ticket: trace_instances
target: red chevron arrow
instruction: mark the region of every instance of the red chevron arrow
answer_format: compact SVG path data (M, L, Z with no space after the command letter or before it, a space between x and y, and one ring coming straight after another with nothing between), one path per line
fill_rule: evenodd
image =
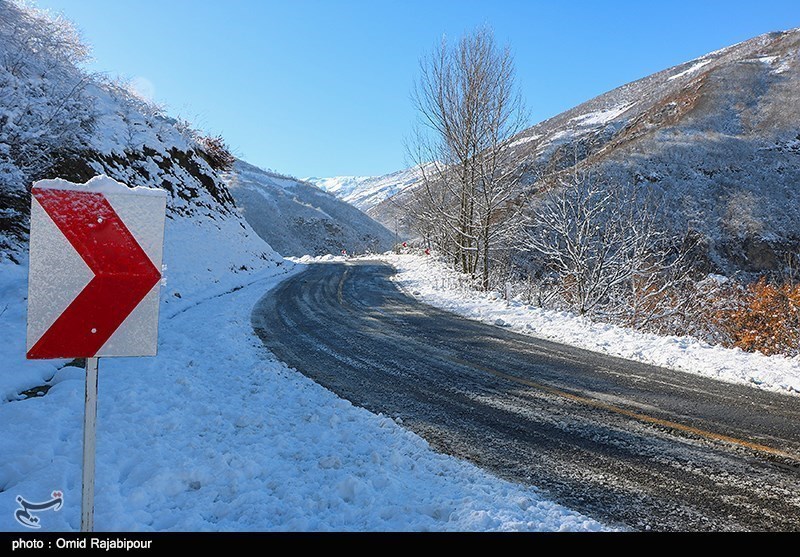
M32 194L57 226L94 274L93 278L27 353L28 359L39 359L69 357L93 357L161 278L161 273L153 264L119 216L102 193L33 188Z

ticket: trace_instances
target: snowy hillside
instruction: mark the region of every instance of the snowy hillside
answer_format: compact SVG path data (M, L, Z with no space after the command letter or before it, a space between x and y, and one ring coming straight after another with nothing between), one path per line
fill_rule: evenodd
M408 187L416 183L418 179L418 172L414 167L381 176L364 177L354 176L343 176L327 178L308 178L307 181L368 213L370 209Z
M245 218L261 237L282 254L296 256L309 255L339 254L343 248L349 253L381 252L392 248L394 236L381 225L353 206L305 182L276 175L238 160L233 171L225 175L226 182Z
M707 258L705 269L725 274L779 269L786 255L800 247L800 43L800 28L790 31L767 34L709 54L620 87L523 131L512 139L513 163L521 179L520 195L527 198L539 191L538 179L554 171L569 169L577 162L598 179L645 185L665 199L661 209L662 225L680 236L688 230L702 238ZM406 196L401 194L372 208L371 214L384 223Z
M237 246L235 250L223 254L231 260L202 268L210 283L232 267L274 265L282 258L259 239L234 210L234 202L194 135L154 107L142 101L117 84L91 77L77 67L85 52L68 22L51 19L32 9L22 9L9 2L0 3L0 123L0 259L19 261L23 258L26 245L31 182L39 179L59 177L81 183L98 174L106 174L130 186L158 187L168 192L167 260L188 263L194 256L188 246L171 245L173 228L188 232L194 230L211 237L227 238Z

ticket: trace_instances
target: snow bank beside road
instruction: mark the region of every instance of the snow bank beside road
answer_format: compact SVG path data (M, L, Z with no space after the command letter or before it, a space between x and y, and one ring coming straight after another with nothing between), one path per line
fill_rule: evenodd
M457 287L459 275L432 257L387 254L381 257L399 269L394 281L407 292L430 304L470 318L510 328L515 331L545 339L636 361L791 395L800 395L800 358L768 357L762 354L714 346L690 337L662 336L639 332L609 324L595 323L566 312L556 312L533 307L516 300L507 303L497 292L484 293Z

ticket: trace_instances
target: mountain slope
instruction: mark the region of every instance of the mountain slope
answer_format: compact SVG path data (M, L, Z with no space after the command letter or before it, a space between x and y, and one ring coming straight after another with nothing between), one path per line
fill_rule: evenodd
M528 199L541 189L541 177L579 165L597 179L646 186L663 199L660 224L678 236L690 232L700 237L705 248L705 270L724 273L773 271L780 269L785 258L800 246L800 45L800 30L766 34L629 83L525 130L511 140L513 166L521 179L520 196ZM393 221L394 208L407 202L408 194L400 194L371 208L371 215L385 223Z
M243 216L259 235L282 254L299 256L308 254L312 255L337 254L343 249L351 253L380 252L390 249L394 241L393 234L358 209L306 182L280 176L263 170L239 160L232 171L226 175L227 184L237 203L242 209Z

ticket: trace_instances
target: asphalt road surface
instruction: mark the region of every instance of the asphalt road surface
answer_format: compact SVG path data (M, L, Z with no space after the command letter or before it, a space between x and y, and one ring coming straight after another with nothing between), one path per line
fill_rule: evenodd
M402 418L402 424L425 438L436 449L468 460L508 480L539 487L547 497L611 525L641 530L800 530L800 399L623 360L534 338L459 317L421 303L402 292L388 279L395 271L386 263L318 264L282 283L258 302L251 317L255 331L275 356L340 396L374 412Z

